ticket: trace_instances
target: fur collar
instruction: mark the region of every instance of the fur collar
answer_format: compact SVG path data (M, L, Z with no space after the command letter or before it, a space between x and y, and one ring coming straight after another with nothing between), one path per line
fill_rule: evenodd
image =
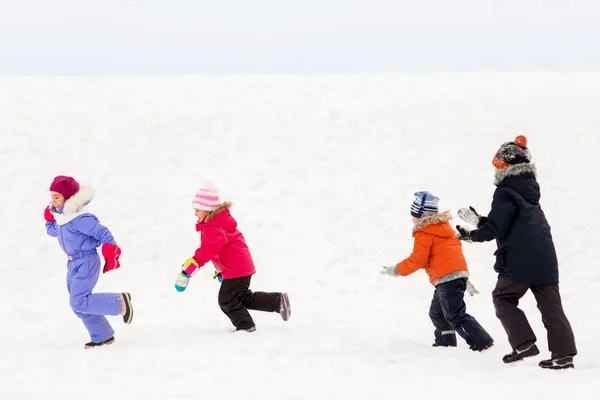
M510 176L514 176L532 173L536 178L537 172L535 164L531 163L520 163L501 169L496 169L495 174L494 184L498 185L505 179Z
M53 213L56 221L58 225L64 225L80 215L90 212L88 206L94 196L95 192L91 186L84 186L82 185L77 193L67 200L66 200L61 213Z
M413 229L413 233L431 224L444 223L449 221L453 218L449 210L440 213L435 213L431 215L421 217L414 225Z
M220 207L210 212L206 217L203 222L208 222L218 215L220 213L225 210L230 208L233 204L231 202L225 201Z
M92 200L95 194L95 190L90 186L86 186L82 185L77 193L75 194L65 202L63 209L63 214L68 215L73 214L81 210L85 206L89 204Z

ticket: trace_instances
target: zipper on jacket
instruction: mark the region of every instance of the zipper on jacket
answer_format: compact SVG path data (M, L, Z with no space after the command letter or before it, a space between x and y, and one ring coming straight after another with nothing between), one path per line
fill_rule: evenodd
M58 235L59 243L63 251L67 252L64 245L64 241L61 229L61 225L58 225L57 223Z

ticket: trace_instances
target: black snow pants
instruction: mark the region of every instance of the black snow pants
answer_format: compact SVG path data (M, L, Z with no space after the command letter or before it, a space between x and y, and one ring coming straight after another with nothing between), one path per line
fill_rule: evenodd
M508 340L513 349L521 348L527 345L534 343L537 339L523 311L518 308L519 301L529 289L533 294L542 317L542 321L547 332L548 346L553 358L558 358L569 355L575 356L577 352L573 331L563 309L558 285L546 285L532 286L517 282L509 278L500 278L492 294L496 313L508 336Z
M248 329L255 326L254 321L247 310L256 310L268 312L279 312L280 306L281 293L252 292L249 288L251 276L238 278L223 280L218 295L218 302L221 309L231 321L237 329Z

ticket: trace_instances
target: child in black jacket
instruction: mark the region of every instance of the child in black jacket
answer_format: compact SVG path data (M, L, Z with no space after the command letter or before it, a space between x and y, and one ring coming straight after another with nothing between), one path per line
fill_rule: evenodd
M506 332L513 351L502 358L506 364L539 354L534 333L523 311L517 307L519 300L529 289L533 293L548 335L548 345L552 358L539 362L541 368L557 369L574 368L573 358L577 353L573 332L562 306L558 283L558 262L549 225L540 206L540 188L536 178L536 170L527 147L527 138L519 135L514 142L506 142L500 147L492 162L496 168L495 177L496 189L493 196L491 210L487 217L482 217L472 208L459 210L459 217L478 228L474 231L457 225L460 240L483 242L495 239L497 243L495 270L498 274L498 281L492 295L496 313Z

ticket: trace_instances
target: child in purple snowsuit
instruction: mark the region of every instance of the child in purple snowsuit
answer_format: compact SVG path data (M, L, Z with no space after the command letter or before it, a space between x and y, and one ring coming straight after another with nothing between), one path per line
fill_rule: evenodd
M125 323L130 324L133 315L130 293L91 293L99 278L101 262L96 248L101 245L105 261L103 273L120 267L119 259L121 252L108 228L100 224L96 216L89 212L88 205L94 197L94 190L89 186L80 186L76 180L67 176L57 176L50 185L51 203L45 210L44 215L48 235L58 238L59 245L67 255L67 287L70 298L70 306L77 316L81 318L90 335L91 342L85 344L85 348L95 347L114 343L114 331L104 315L122 315Z

